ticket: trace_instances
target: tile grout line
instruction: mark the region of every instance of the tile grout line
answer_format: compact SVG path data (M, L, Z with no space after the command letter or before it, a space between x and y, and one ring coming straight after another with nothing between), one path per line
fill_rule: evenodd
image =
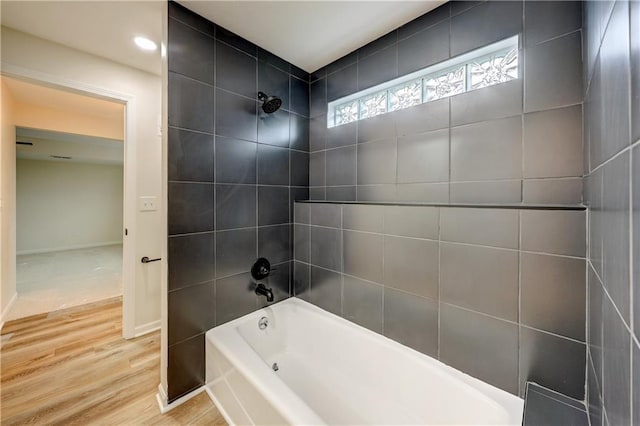
M633 177L634 167L633 161L634 157L634 150L630 148L628 163L629 177L628 200L629 200L628 213L629 239L628 244L629 254L628 259L629 263L628 267L629 271L629 298L630 310L629 317L630 327L629 370L631 375L629 391L630 395L629 413L631 424L633 424L634 410L633 396L634 396L633 376L634 370L634 359L635 317L634 312L636 311L634 300L634 251L634 202L633 185L634 181ZM633 118L631 116L633 110L632 103L631 94L628 98L629 124L629 136L631 139ZM629 61L629 78L628 87L632 88L631 79L631 66ZM629 19L631 19L631 13L629 10ZM632 7L628 3L627 8Z
M213 288L214 298L213 302L214 308L213 320L214 326L218 326L218 282L217 278L218 272L217 258L218 240L215 232L217 229L217 222L218 218L216 205L217 197L217 171L218 159L216 154L217 138L215 135L217 129L216 122L216 110L215 106L217 101L217 94L215 89L215 85L218 78L217 74L216 59L218 55L216 41L214 36L213 43L213 57L214 61L213 72L214 87L213 94L213 106L214 110L213 125L213 137L214 149L213 153L214 157L213 161L214 167L213 180L214 184L213 195L213 227L214 231L213 236L213 267L214 271Z
M623 155L627 152L632 152L635 148L640 146L640 140L632 143L626 146L603 162L591 170L590 175L602 168L609 163L615 160L619 157Z
M517 338L518 339L517 346L517 360L518 364L517 369L518 390L520 390L522 379L522 374L520 366L521 347L522 335L522 259L522 211L519 211L518 219L518 295L517 318L518 325Z
M548 395L539 391L532 389L528 390L528 392L532 392L542 396L545 398L550 399L556 402L572 409L580 411L587 414L585 401L574 400L578 402L582 402L585 408L579 408L564 401L557 397L552 396L553 394L557 394L562 396L567 397L567 396L551 389L541 386L545 391L549 391L553 393L552 395ZM526 386L530 388L530 385ZM572 399L574 398L568 397Z
M382 334L386 336L386 328L385 311L386 287L383 283L382 298ZM385 261L385 257L384 253L385 253L384 247L386 243L385 237L383 235L383 247L382 270L382 281L385 281L385 275L387 266ZM386 228L387 214L387 208L381 208L382 212L382 226L383 232Z
M344 265L345 261L344 238L344 220L343 207L341 204L340 209L340 222L341 226L340 241L341 263L340 281L341 285L340 292L341 290L340 299L340 309L341 315L344 319Z
M524 47L526 43L525 11L525 4L523 1L522 24L524 30L522 34L522 46L518 46L520 50L518 54L522 56L523 67L522 65L522 84L520 84L521 103L520 104L521 109L520 120L521 121L520 126L521 131L520 140L521 169L520 170L521 177L520 184L520 201L524 203L524 191L525 169L525 108L526 103L525 100L525 71L526 55Z
M615 302L614 302L601 278L598 274L597 270L592 266L591 260L589 262L593 270L594 275L598 278L599 285L601 286L604 293L607 297L608 300L614 308L619 319L622 323L627 331L630 335L632 342L636 340L631 328L624 319L624 318ZM636 344L640 345L636 342Z
M437 334L437 359L440 360L441 358L442 324L442 304L441 277L442 273L441 264L441 253L442 249L441 232L441 219L442 217L440 208L438 210L438 217L437 221L438 229L438 241L437 239L438 247L438 293L437 297L438 299L438 303Z
M636 152L635 146L639 146L640 141L633 142L633 125L634 121L633 110L634 112L632 71L633 45L631 38L633 35L633 14L631 1L626 4L627 11L627 25L629 41L627 55L627 64L628 68L627 79L627 86L629 90L629 96L627 96L628 125L629 145L629 225L629 278L630 316L629 320L631 329L629 358L631 379L630 380L630 418L631 424L634 424L634 414L640 415L640 413L635 413L634 406L634 391L635 387L633 384L634 368L640 368L640 366L636 366L634 360L634 344L637 337L635 328L636 322L635 314L638 310L635 306L635 301L634 297L635 291L640 289L634 288L635 278L634 274L638 272L634 267L634 201L634 160ZM612 10L612 17L615 11ZM640 169L636 172L640 173Z
M259 156L258 147L256 144L256 155L255 162L256 178L254 194L255 200L254 226L256 230L256 234L254 258L257 259L259 255L259 243L260 239L259 222L260 209L259 204L259 192L258 188L259 174ZM256 142L260 137L260 116L258 103L256 100L255 106L256 122L255 126L256 134ZM255 87L259 88L259 70L257 56L257 49L256 52L256 59L254 67L255 75ZM257 305L257 297L255 302Z

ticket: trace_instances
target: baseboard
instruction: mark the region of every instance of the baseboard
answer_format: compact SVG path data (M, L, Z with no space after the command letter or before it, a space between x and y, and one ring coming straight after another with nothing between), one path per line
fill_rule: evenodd
M167 401L168 399L165 391L161 383L158 386L158 392L156 395L156 399L158 403L161 413L163 413L163 408L168 406Z
M194 397L205 391L206 386L202 386L181 397L170 403L167 402L168 398L161 384L157 385L159 390L156 397L161 413L164 414L179 406Z
M6 318L16 301L18 296L17 292L14 292L13 296L12 297L7 305L2 311L0 315L0 331L4 325L5 321Z
M134 334L133 338L139 337L141 336L160 329L161 327L161 320L157 320L157 321L150 322L146 324L141 325L134 328Z
M15 255L23 255L38 254L54 252L63 251L82 249L94 248L107 246L112 245L119 245L123 243L121 239L120 241L112 241L96 243L79 245L75 245L63 247L50 248L29 250L25 250L17 251Z

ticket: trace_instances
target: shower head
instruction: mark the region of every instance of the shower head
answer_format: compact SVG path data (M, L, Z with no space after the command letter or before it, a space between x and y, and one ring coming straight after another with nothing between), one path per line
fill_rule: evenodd
M275 96L269 96L264 93L260 91L258 94L258 100L263 101L262 108L265 113L270 114L275 112L282 106L282 101L279 97Z

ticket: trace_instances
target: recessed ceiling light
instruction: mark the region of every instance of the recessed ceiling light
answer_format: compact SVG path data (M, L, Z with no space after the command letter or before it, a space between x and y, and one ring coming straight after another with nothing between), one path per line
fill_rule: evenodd
M150 51L155 51L157 48L157 44L153 41L145 37L139 36L138 36L134 38L135 45L136 44L140 49Z

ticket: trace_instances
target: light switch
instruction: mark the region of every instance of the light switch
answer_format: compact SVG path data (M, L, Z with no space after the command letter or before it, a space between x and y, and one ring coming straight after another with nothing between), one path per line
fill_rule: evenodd
M139 211L143 212L148 211L156 211L157 209L157 197L155 196L140 196L139 199Z

